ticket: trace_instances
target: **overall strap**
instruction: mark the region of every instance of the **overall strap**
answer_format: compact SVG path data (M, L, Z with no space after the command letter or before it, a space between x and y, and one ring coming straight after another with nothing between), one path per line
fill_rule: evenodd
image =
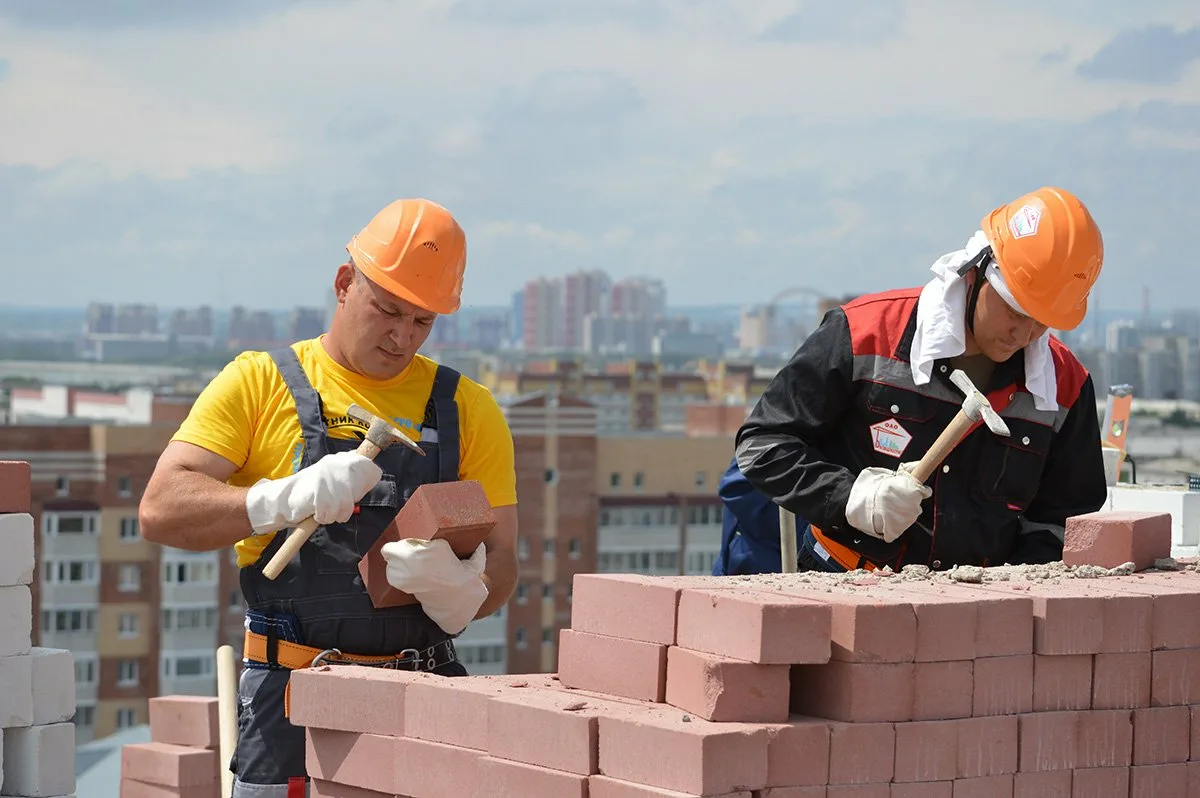
M457 481L459 477L460 453L459 440L460 436L459 411L455 398L460 374L452 368L439 364L436 370L430 397L422 427L422 441L437 442L439 461L439 482ZM428 434L435 429L437 434Z
M270 354L292 395L299 419L305 446L304 461L311 463L321 458L326 452L325 438L326 432L320 396L312 386L300 363L295 351L290 347L271 351Z

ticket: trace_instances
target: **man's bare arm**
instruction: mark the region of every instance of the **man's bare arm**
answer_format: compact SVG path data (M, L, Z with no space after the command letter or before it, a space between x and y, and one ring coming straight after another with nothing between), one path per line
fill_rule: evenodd
M142 536L148 541L190 551L211 551L229 547L253 533L246 509L247 489L230 486L225 482L239 467L226 458L189 443L173 440L164 450L150 479L139 506L139 523Z
M477 612L475 618L481 618L491 615L510 599L515 589L518 575L518 562L516 552L518 521L517 505L511 505L492 509L497 521L485 542L487 558L483 579L488 588L488 596Z

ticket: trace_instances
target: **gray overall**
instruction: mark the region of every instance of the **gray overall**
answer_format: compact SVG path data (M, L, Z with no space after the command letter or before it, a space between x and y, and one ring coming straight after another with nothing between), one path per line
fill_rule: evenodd
M247 623L250 630L268 637L268 663L245 662L239 685L238 742L230 767L236 776L233 798L289 798L306 795L305 731L284 717L284 695L290 672L274 661L273 643L280 640L352 654L374 656L398 655L406 649L418 649L421 662L394 662L387 667L428 670L450 677L468 674L457 659L452 639L415 604L383 609L374 609L363 584L357 565L417 487L423 484L458 480L459 452L459 411L454 399L459 373L439 365L423 420L421 448L427 453L422 458L405 446L391 446L375 458L384 473L381 480L359 503L359 509L347 523L320 526L274 582L262 575L262 569L282 543L288 532L277 533L256 563L240 570L241 587L248 604ZM305 446L299 468L311 465L328 453L355 449L359 441L331 438L327 433L321 398L311 385L291 347L270 353L295 400Z

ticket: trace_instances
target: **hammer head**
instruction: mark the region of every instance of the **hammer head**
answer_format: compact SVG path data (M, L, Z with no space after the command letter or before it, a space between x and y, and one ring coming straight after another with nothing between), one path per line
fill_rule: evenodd
M358 405L352 404L348 409L347 414L369 425L365 437L382 450L395 443L401 443L416 451L420 456L425 456L425 452L420 446L405 435L388 420L375 415Z
M962 370L955 370L951 375L950 380L966 394L962 409L970 418L976 421L981 421L995 434L1003 436L1010 436L1010 431L1003 419L995 412L986 396L975 387L967 375Z

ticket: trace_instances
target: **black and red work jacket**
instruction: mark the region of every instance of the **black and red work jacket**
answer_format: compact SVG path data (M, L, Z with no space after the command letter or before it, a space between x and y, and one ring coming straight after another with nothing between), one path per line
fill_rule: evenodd
M737 462L749 483L797 516L801 530L805 521L877 567L922 564L939 571L958 565L1048 562L1061 559L1063 529L1068 517L1100 510L1107 496L1094 385L1088 372L1060 340L1049 338L1057 379L1057 410L1039 410L1024 385L1024 351L995 366L989 385L979 385L1012 433L1002 438L978 424L926 482L933 490L918 521L891 544L867 534L847 523L846 505L855 477L866 467L896 468L903 462L917 462L962 407L964 395L949 379L952 368L948 360L935 361L931 380L916 386L910 364L920 288L870 294L830 311L770 383L737 435Z

